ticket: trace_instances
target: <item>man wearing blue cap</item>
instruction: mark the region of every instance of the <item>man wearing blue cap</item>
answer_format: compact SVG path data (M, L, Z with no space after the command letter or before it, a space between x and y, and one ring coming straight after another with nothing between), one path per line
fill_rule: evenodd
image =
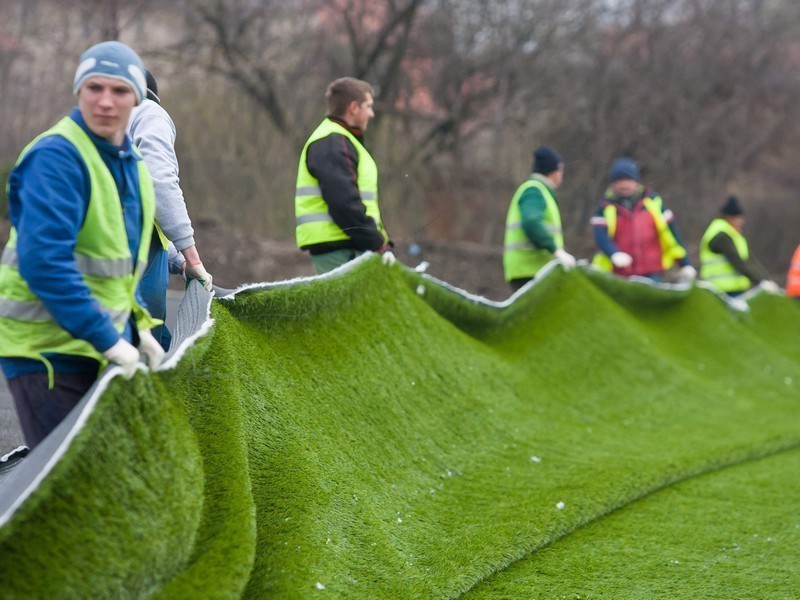
M666 208L661 197L650 189L642 185L638 165L631 158L619 158L613 163L610 173L610 183L591 221L595 242L599 250L592 263L602 269L627 277L635 275L661 281L663 274L677 262L681 265L679 275L683 280L692 281L696 278L696 270L692 266L678 232L672 211Z
M32 448L61 422L96 380L100 369L109 362L119 365L128 376L137 369L141 353L152 369L159 364L165 352L148 331L157 323L135 298L137 281L147 257L154 218L154 190L147 170L125 133L132 108L143 100L146 88L144 67L139 56L126 45L113 41L95 45L82 54L72 85L78 107L24 149L9 177L7 192L12 230L0 263L0 363L16 405L26 443Z

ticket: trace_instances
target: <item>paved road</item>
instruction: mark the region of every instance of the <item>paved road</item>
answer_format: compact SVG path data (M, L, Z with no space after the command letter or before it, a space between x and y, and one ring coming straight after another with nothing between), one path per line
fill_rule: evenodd
M0 371L0 457L23 443L22 437L15 409L4 378ZM182 291L168 290L167 326L174 330L177 311L183 296Z
M0 374L0 456L22 444L22 438L13 404L4 379Z

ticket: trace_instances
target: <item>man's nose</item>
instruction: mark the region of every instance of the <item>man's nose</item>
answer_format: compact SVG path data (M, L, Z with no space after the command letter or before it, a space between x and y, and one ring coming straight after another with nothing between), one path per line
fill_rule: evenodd
M103 90L100 94L98 99L98 103L106 106L112 104L112 94L110 90Z

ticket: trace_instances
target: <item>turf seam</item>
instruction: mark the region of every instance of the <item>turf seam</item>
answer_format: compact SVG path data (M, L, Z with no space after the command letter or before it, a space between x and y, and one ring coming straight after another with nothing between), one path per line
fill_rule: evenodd
M675 478L667 481L661 485L654 487L607 511L599 513L595 517L578 523L568 531L546 542L527 551L516 559L511 561L501 569L497 569L488 575L477 580L468 588L450 597L454 599L462 598L482 584L536 553L568 537L577 531L598 522L607 517L667 489L688 481L707 475L724 471L731 468L776 456L800 449L800 437L791 441L773 448L751 454L741 458L716 464L710 468L690 472L684 476Z

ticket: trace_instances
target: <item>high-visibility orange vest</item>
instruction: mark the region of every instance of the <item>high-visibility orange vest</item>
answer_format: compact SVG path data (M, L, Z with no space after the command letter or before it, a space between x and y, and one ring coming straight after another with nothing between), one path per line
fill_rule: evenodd
M799 244L793 255L787 276L786 291L789 296L794 297L800 297L800 246Z

